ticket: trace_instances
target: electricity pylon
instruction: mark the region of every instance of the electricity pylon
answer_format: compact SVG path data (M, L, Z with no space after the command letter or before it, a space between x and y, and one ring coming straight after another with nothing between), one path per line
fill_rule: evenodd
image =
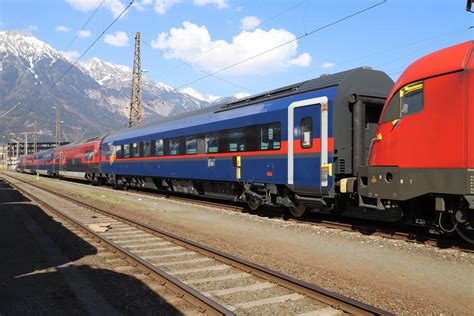
M142 122L143 117L142 108L142 85L141 78L142 72L141 68L140 45L140 32L137 32L135 38L134 61L133 65L132 84L132 91L130 105L129 123L128 125L130 128L136 126L140 126Z

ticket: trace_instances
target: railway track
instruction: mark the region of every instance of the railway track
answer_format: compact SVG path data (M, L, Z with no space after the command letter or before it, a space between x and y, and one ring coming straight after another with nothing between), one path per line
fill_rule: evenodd
M341 220L316 219L309 214L299 219L292 217L285 217L285 214L280 209L276 210L264 207L264 210L250 211L250 213L276 218L283 218L287 221L304 224L308 224L320 226L331 229L338 229L350 232L358 232L365 235L377 236L389 239L397 240L401 240L414 243L421 243L435 247L450 248L455 248L468 253L474 253L474 246L449 236L432 234L421 231L419 227L411 228L407 226L402 229L389 224L383 224L369 220L357 219L362 223L356 224L347 222L345 218ZM158 192L151 192L132 189L133 194L154 198L160 197L168 200L187 204L218 208L220 210L224 209L229 211L246 212L250 210L246 206L228 202L222 202L210 201L204 198L189 197ZM355 219L351 218L352 222Z
M141 223L132 219L117 215L110 211L102 209L52 190L40 187L36 184L8 176L2 175L5 181L36 202L82 230L113 252L118 254L132 265L137 267L158 280L166 287L193 305L202 313L212 315L255 314L268 314L335 315L346 313L357 315L390 315L388 312L327 290L222 252ZM96 231L97 226L105 231L100 232Z
M444 248L454 248L467 253L474 253L474 246L467 243L461 240L456 239L451 236L432 234L425 231L421 231L419 227L414 228L407 226L402 228L387 224L358 218L358 224L354 224L354 218L349 219L345 218L339 219L325 219L324 216L316 219L311 214L307 215L300 219L285 215L280 209L276 210L267 207L254 211L249 210L244 204L239 204L229 201L211 200L205 197L189 197L177 194L155 191L149 191L130 188L125 192L138 196L144 196L155 199L165 199L169 201L174 201L185 204L196 205L216 208L220 210L225 210L239 212L248 212L252 214L261 215L271 218L279 218L296 223L316 225L322 227L332 229L338 229L349 232L357 232L366 235L377 236L389 239L398 240L414 243L419 243L435 247ZM69 181L84 185L84 181L76 180ZM115 192L117 191L108 187L101 187L101 188Z

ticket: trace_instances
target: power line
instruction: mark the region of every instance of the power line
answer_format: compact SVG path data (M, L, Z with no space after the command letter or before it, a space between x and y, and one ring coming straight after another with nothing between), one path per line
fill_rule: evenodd
M67 70L59 77L47 91L48 94L57 84L77 63L96 43L105 33L109 29L113 26L118 19L127 11L134 2L136 0L131 0L131 2L125 8L102 32L88 47L73 63L71 63Z
M338 66L347 64L357 60L365 59L371 57L384 54L411 46L434 39L438 39L439 38L452 36L459 33L464 32L467 30L474 28L474 26L470 26L470 27L459 29L445 33L435 35L415 41L406 43L402 45L397 46L371 53L366 55L360 56L346 60L338 61L336 60L335 62ZM302 77L310 73L315 73L307 71L305 72L294 75L298 77ZM274 79L269 81L262 82L257 85L257 87L265 85L271 82L274 83ZM390 75L402 72L403 71L399 71L395 73L388 73ZM288 78L284 79L278 82L285 82ZM430 46L435 43L431 43Z
M89 17L85 23L83 25L79 31L75 34L74 38L70 41L65 50L66 51L67 51L80 34L88 24L103 4L105 1L106 0L102 0L91 15Z
M277 18L294 9L298 7L304 3L309 0L303 0L298 2L294 5L284 10L279 12L273 16L262 21L255 26L255 27L259 27ZM191 63L201 58L209 53L226 44L226 42L224 41L218 45L204 52L190 60L190 64ZM175 70L181 67L183 65L181 64L169 70L171 71Z
M379 68L388 64L392 64L393 62L402 60L406 59L411 56L420 52L431 46L436 45L441 42L447 40L448 36L449 38L460 31L455 31L453 32L447 33L439 37L442 37L430 43L408 53L405 53L402 57L398 57L380 64ZM397 72L390 73L390 75L399 73L403 71L404 70L401 70ZM472 28L472 26L462 30L461 31L465 31L471 28Z
M213 76L213 77L226 83L235 87L243 89L253 93L255 92L251 90L251 89L235 83L221 77L215 76ZM210 74L209 73L198 67L196 67L192 64L191 63L180 60L179 60L182 64L186 65L192 68L196 68L199 72L206 74ZM153 48L149 42L142 40L142 42L151 48ZM155 50L152 50L152 52L155 52ZM180 67L181 66L177 66L176 68Z
M227 70L256 58L287 45L298 40L316 33L332 26L346 20L370 10L374 8L387 2L387 0L382 0L382 1L370 6L351 14L318 28L306 33L299 36L293 39L283 43L261 52L257 54L244 59L213 72L188 82L174 89L175 91L181 88L192 84L199 81L215 75L224 71Z
M76 34L73 39L72 39L64 50L65 51L67 51L75 40L76 40L80 33L80 32L84 30L84 29L96 13L103 4L105 1L106 0L102 0L100 4L98 5L94 11L89 17L78 32ZM20 83L23 78L28 72L25 70L17 81ZM40 85L46 90L47 90L43 85L41 81L40 80ZM27 69L30 69L25 65L23 66Z

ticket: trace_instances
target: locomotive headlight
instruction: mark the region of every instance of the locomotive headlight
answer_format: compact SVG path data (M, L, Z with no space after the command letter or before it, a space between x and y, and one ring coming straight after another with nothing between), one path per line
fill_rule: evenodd
M378 133L376 137L377 142L378 141L381 141L382 139L382 133Z

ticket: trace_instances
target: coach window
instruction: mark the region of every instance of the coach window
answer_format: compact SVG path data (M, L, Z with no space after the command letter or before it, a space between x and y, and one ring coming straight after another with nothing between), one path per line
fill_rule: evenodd
M237 129L233 130L230 130L228 139L229 145L229 151L231 152L235 152L244 151L245 149L245 134L243 130L244 129Z
M400 90L400 117L404 117L418 112L422 111L423 107L423 82L417 82L406 86Z
M139 145L139 157L144 157L144 143L143 141L138 143Z
M179 155L179 138L175 138L173 139L169 139L169 151L170 155Z
M138 143L133 143L131 148L131 156L135 158L138 157L139 157L139 150Z
M122 158L122 152L121 148L122 149L121 145L116 145L118 146L114 146L115 156L117 158Z
M311 148L312 146L313 137L312 132L313 128L312 125L313 125L311 117L305 117L301 119L300 130L301 128L300 139L300 144L301 148Z
M130 156L130 145L128 144L124 144L123 147L123 158L129 158Z
M218 152L219 142L218 135L217 133L213 133L213 134L206 135L205 140L206 153L216 153Z
M186 139L186 154L196 154L197 152L197 139L194 137L189 137L187 138Z
M262 125L260 129L260 150L275 150L280 149L280 123L273 123L266 125Z
M161 156L165 155L164 154L164 148L163 139L158 139L160 140L156 140L156 155Z
M260 148L260 126L258 125L253 125L251 126L246 126L245 129L245 147L246 151L258 151Z
M144 141L143 144L143 155L144 157L148 157L151 156L151 141Z

